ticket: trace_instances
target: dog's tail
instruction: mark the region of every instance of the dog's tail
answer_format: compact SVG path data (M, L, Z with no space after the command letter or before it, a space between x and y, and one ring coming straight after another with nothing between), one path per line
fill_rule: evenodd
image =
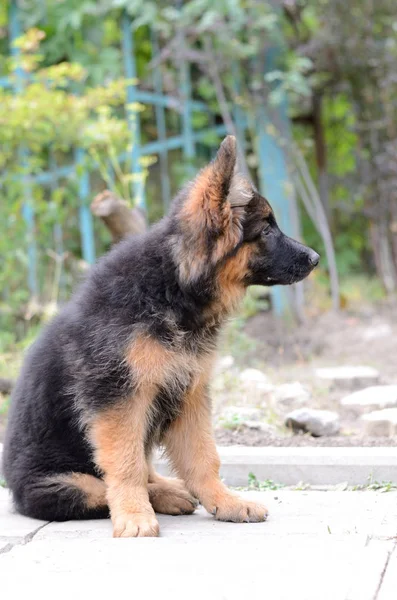
M110 515L106 500L106 485L101 479L88 474L72 472L67 473L42 476L20 481L17 488L12 489L15 508L23 515L38 519L49 521L62 521L80 519L106 518Z

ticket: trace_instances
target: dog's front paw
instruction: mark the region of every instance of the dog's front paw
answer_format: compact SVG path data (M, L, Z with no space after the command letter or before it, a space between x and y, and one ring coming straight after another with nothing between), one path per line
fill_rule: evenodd
M254 502L247 501L242 498L229 494L220 499L210 512L212 512L217 520L236 522L240 523L245 522L262 522L266 520L268 516L268 511L265 506Z
M159 534L159 525L157 520L154 515L142 513L123 513L112 518L114 530L113 531L113 537L157 537Z

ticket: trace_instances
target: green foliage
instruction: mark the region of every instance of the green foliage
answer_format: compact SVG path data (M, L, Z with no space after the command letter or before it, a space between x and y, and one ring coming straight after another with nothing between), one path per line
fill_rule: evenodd
M248 476L248 490L269 491L275 491L283 488L284 486L283 484L277 483L270 479L267 479L263 481L258 480L254 473L250 472Z
M385 298L385 291L379 279L374 276L370 277L365 274L357 274L351 277L351 275L341 278L341 294L348 299L349 304L362 304L364 301L370 303L376 303Z
M392 491L393 492L397 492L397 483L390 481L384 481L380 482L373 480L373 476L371 474L367 479L367 483L362 485L358 485L353 487L353 491L377 491L385 493Z
M6 399L1 401L0 404L0 417L7 414L9 409L10 401L10 397L7 396Z
M193 111L192 128L198 131L225 118L225 106L220 107L219 89L208 65L215 65L230 116L238 105L248 120L246 155L254 180L257 172L258 110L288 100L290 114L298 118L310 116L312 91L323 93L323 122L327 150L332 224L338 267L342 277L364 270L371 273L375 270L368 227L368 188L360 179L362 157L371 158L364 127L359 129L369 107L385 106L392 110L393 77L384 82L388 93L379 98L366 80L367 64L360 54L349 53L345 60L338 38L346 35L348 18L340 22L340 15L350 12L340 0L325 0L320 3L298 3L279 11L272 2L252 0L188 0L175 6L164 0L64 0L56 1L18 3L20 22L26 34L18 42L19 56L9 59L6 35L0 36L0 74L11 76L20 65L30 76L18 82L23 88L18 96L0 89L0 187L5 208L0 226L0 252L6 257L0 276L0 285L3 290L0 319L8 319L9 307L26 305L29 297L26 287L27 241L21 213L23 202L34 199L40 268L41 293L45 299L57 297L57 263L51 251L56 250L54 227L59 219L63 225L65 242L61 292L66 300L75 276L67 260L80 258L77 191L79 170L69 179L60 178L52 188L30 183L29 176L39 173L52 161L57 168L71 163L75 146L84 147L93 187L106 184L132 203L130 165L118 161L119 152L131 153L127 119L143 108L134 104L131 115L124 113L125 83L120 76L123 72L121 15L124 11L132 17L138 78L145 89L153 89L151 32L155 29L162 52L161 68L165 92L180 99L180 58L191 62L192 96L205 102L212 112ZM171 152L169 166L173 192L207 160L218 140L210 134L198 147L197 159L187 162L179 151ZM397 52L386 0L382 0L370 21L377 44L369 49L379 61L386 46L393 57ZM316 181L317 171L312 127L294 125L294 131ZM229 340L243 356L253 350L251 341L244 335L241 319L229 327ZM157 139L153 108L140 111L142 142ZM158 200L158 182L154 168L149 189L149 218L160 218L163 208ZM303 238L323 253L321 243L309 218L303 218ZM266 300L254 301L250 295L244 306L242 320L266 308ZM180 134L180 114L166 110L167 135ZM108 244L107 233L96 224L99 254ZM0 29L8 27L8 1L0 7ZM368 53L365 40L358 30L351 42ZM368 6L359 19L361 28L368 15ZM371 75L382 70L381 62L379 68L370 68ZM313 43L322 53L311 51ZM327 264L322 259L324 278ZM324 22L324 14L332 16Z
M267 312L270 308L269 297L261 286L252 286L247 291L237 317L235 317L229 321L221 337L221 352L225 354L231 354L239 360L243 362L257 354L260 350L260 342L245 333L244 328L248 320L261 312Z
M267 291L261 286L251 286L247 291L246 295L245 295L241 309L239 312L240 316L244 321L254 316L260 312L267 312L270 308L269 295Z
M327 147L330 159L328 168L330 173L335 175L341 177L354 172L357 166L357 156L355 151L358 143L357 133L355 131L355 117L351 99L344 93L338 93L329 98L325 98L323 113Z
M244 422L239 415L235 414L230 417L231 418L225 419L227 418L223 417L219 419L219 423L224 429L233 430L237 429L242 426Z
M27 287L27 237L22 213L24 204L34 202L35 236L38 241L40 293L40 301L58 301L58 294L54 287L58 273L57 261L68 258L56 256L55 227L57 223L63 225L65 249L73 254L74 260L79 257L79 248L77 222L78 194L77 186L81 168L77 168L71 178L59 180L57 185L44 187L30 178L47 168L50 162L59 167L72 164L74 150L79 147L86 150L86 164L81 167L99 171L109 187L131 201L131 180L129 164L120 165L117 157L129 147L131 138L127 121L142 107L128 106L128 117L123 110L125 99L125 80L112 80L105 86L86 86L86 72L80 64L63 62L56 65L42 66L43 57L39 52L43 35L40 30L32 29L16 42L21 54L12 61L13 77L18 79L18 68L22 66L26 74L20 82L21 88L17 95L0 88L0 183L2 192L2 218L0 224L0 251L3 261L0 277L0 287L3 291L0 319L4 327L13 318L15 309L25 304L29 298ZM63 281L67 295L74 277L64 264ZM111 182L108 177L111 167L114 174Z

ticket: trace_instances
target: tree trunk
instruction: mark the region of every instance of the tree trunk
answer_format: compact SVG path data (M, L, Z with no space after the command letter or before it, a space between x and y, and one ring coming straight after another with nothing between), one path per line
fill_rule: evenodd
M147 224L145 216L141 210L135 207L131 209L125 201L109 190L105 191L97 195L94 199L91 205L91 210L94 215L102 219L112 236L113 243L116 243L129 234L136 234L141 233L147 229Z
M313 123L314 131L315 151L318 174L318 186L320 199L327 217L328 223L331 223L331 212L329 202L329 191L327 167L327 154L322 117L322 96L318 93L314 91L312 104L313 106Z
M376 268L378 275L382 282L385 289L388 294L392 293L397 289L396 270L394 264L391 245L390 246L388 235L388 228L387 224L383 222L372 223L371 230L371 236Z
M397 199L392 201L390 209L391 213L391 222L390 226L393 260L396 273L397 275Z

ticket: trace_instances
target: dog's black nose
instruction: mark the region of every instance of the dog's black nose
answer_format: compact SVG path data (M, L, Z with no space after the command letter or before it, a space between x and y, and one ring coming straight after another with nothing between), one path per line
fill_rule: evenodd
M318 265L320 258L319 254L318 254L314 251L312 249L309 255L309 260L310 264L314 267Z

